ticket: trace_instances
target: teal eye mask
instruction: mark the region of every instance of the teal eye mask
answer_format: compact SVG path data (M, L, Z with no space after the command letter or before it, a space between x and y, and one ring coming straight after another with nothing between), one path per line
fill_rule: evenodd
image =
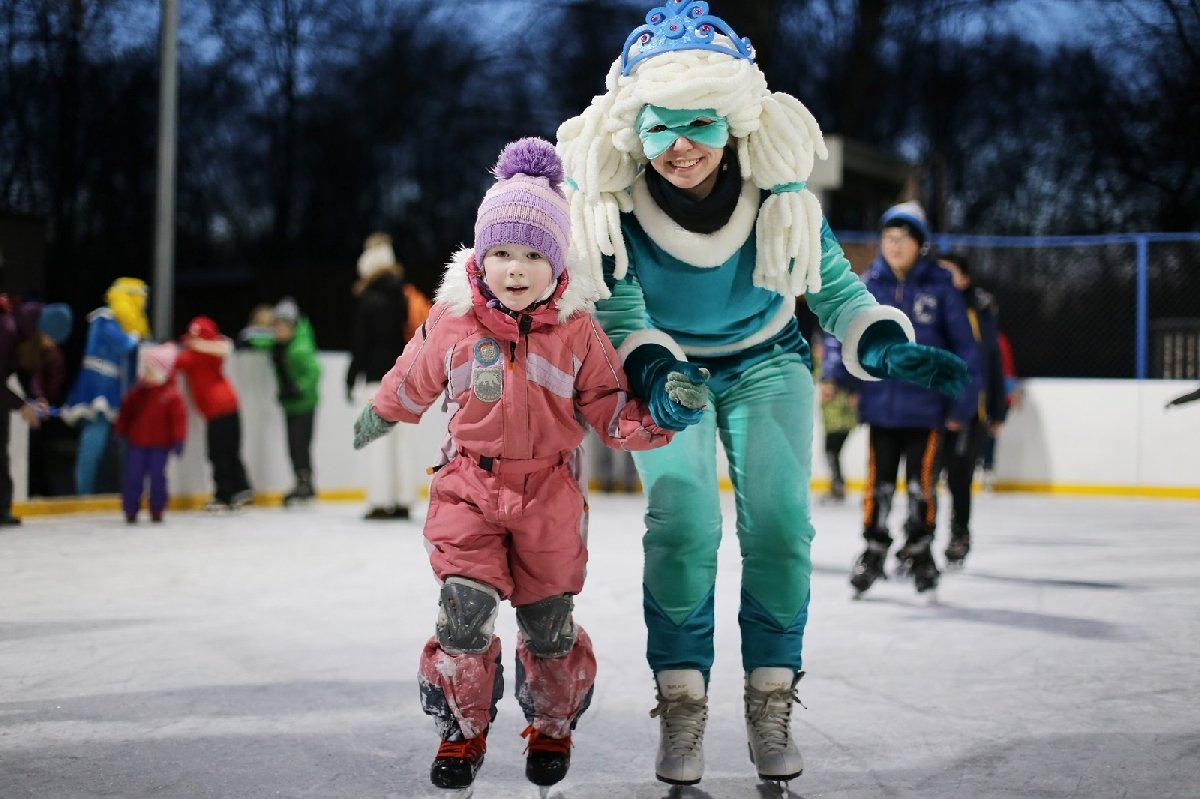
M653 160L668 150L678 138L682 137L709 148L719 149L724 147L729 137L727 120L712 109L689 109L679 110L647 105L639 113L636 124L647 158Z

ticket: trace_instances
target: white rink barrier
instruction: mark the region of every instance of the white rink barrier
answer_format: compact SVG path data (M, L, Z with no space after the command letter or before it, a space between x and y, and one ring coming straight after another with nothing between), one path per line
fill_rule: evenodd
M1200 402L1164 411L1165 402L1196 387L1191 381L1058 379L1024 380L1025 400L999 434L995 476L997 490L1200 499ZM289 489L293 481L286 450L283 415L276 399L276 383L269 357L264 353L237 350L227 364L227 373L237 388L241 404L244 461L256 493L275 496ZM352 424L368 398L360 386L354 403L346 401L344 380L349 355L342 352L322 352L322 397L316 416L313 455L316 487L323 499L365 499L364 457L352 449ZM203 422L189 403L189 435L183 458L170 460L169 482L172 497L207 498L213 490L205 451ZM439 403L432 407L411 435L410 455L418 491L424 494L430 478L423 469L437 463L445 434L445 416ZM11 419L10 460L18 512L27 499L27 428L19 418ZM850 487L861 486L866 466L866 430L860 426L850 435L842 454L843 469ZM822 453L823 435L818 411L814 434L813 485L822 486L829 480Z

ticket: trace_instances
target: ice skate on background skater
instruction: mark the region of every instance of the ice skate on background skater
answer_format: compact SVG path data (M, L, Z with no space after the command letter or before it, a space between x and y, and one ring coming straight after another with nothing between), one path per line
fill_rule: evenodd
M932 554L933 522L936 512L929 499L932 490L919 481L909 482L907 494L908 512L904 525L905 542L896 552L896 566L893 574L898 578L912 578L918 593L930 592L937 588L940 574ZM867 545L851 570L850 582L855 591L854 598L859 598L880 578L886 579L886 557L893 539L888 533L887 522L891 512L895 490L894 484L888 482L871 487L869 478L870 497L864 503L865 524L863 534Z

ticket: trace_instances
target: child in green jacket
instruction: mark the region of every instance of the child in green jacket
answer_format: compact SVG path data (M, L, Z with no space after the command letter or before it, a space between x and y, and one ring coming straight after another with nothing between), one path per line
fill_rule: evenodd
M278 382L278 398L285 416L288 451L295 477L295 487L284 496L285 505L307 500L314 497L311 445L314 427L315 410L318 403L321 371L312 327L307 317L301 315L294 299L286 296L273 308L273 323L269 326L253 324L242 331L242 339L250 347L270 353Z

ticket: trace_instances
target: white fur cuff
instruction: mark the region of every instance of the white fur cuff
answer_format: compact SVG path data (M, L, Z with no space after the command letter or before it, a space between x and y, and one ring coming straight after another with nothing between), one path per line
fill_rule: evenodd
M915 341L915 331L911 322L905 314L895 307L879 305L861 310L853 319L843 339L842 353L843 363L850 374L857 378L867 381L876 381L881 379L870 375L863 370L858 353L859 344L862 336L873 323L885 320L891 320L899 324L910 342Z
M657 344L667 348L678 361L688 361L687 357L677 342L664 332L654 329L644 329L633 332L626 337L617 351L622 364L624 364L629 355L640 346L648 344Z

